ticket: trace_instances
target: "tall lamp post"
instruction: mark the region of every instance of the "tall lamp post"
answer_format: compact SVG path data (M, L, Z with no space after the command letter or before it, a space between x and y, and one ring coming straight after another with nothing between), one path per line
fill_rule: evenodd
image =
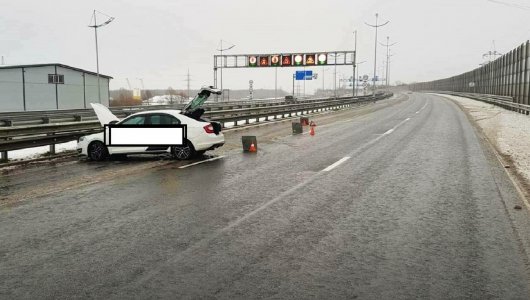
M357 50L357 31L356 29L353 33L355 34L354 54L353 61L353 69L352 88L352 96L355 97L356 91L356 80L355 76L356 72L356 68Z
M375 99L376 89L376 85L377 61L377 47L378 41L377 37L378 33L378 28L386 25L390 22L388 21L382 24L378 24L378 13L375 14L376 20L375 25L372 25L365 22L365 24L371 27L375 28L375 41L374 60L374 65L373 84L373 96Z
M88 26L94 28L95 36L96 57L97 73L98 94L98 98L100 104L101 102L101 93L100 82L99 61L98 39L97 33L97 29L106 25L107 25L112 22L115 18L107 15L98 11L94 10L93 13L93 17L94 25L90 25ZM104 15L109 18L104 22L99 24L97 22L97 13Z
M396 42L390 44L389 40L389 36L387 36L387 42L386 44L380 43L381 45L386 47L387 48L387 52L386 69L386 83L387 89L390 84L389 75L389 60L391 55L390 54L390 47L398 43Z
M326 96L325 87L325 71L328 70L329 70L329 68L325 68L323 65L322 70L322 94L324 98Z
M337 97L336 83L337 75L337 53L331 53L330 56L334 57L335 60L334 61L335 64L334 69L334 79L333 84L334 90L334 94L335 100Z
M216 49L219 51L220 51L221 59L220 77L220 81L222 96L221 94L222 100L223 101L224 101L223 84L223 67L225 63L225 60L223 56L223 51L226 51L231 49L235 47L237 45L233 44L227 48L223 48L223 41L221 38L220 43L220 49Z

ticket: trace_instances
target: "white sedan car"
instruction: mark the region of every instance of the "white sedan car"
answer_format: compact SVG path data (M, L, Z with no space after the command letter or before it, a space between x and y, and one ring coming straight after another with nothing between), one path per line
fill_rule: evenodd
M146 111L133 114L122 120L120 120L106 107L100 104L91 104L102 126L109 124L138 125L173 125L178 124L187 125L187 137L184 141L184 145L168 147L160 146L151 146L147 147L143 146L106 146L103 132L89 135L81 137L77 145L77 152L90 158L97 161L103 160L112 155L124 156L128 154L156 154L171 153L175 159L185 160L222 146L225 142L220 123L200 119L205 110L200 108L211 94L220 94L219 90L211 88L202 88L197 96L182 110L160 110Z

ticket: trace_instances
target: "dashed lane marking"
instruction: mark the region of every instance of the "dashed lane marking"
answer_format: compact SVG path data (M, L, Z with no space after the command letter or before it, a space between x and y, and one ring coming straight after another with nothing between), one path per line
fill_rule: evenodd
M416 112L414 113L418 114L426 107L428 103L426 102L424 106L419 110Z
M212 158L197 162L185 165L179 167L179 169L183 169L186 168L200 164L217 160L224 158L226 156L220 156Z
M327 167L322 171L327 172L328 172L335 168L346 161L350 159L352 157L346 156L331 165Z

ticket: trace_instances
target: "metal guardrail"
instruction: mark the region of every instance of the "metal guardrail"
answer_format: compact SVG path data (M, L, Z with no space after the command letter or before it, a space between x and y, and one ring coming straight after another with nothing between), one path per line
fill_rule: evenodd
M92 109L68 109L64 110L40 111L8 112L0 112L0 127L11 126L30 125L65 122L70 122L96 120L98 119ZM218 102L207 103L204 107L206 111L211 111L224 110L271 106L285 104L284 100L272 99L270 100L244 101ZM152 110L177 109L182 109L186 104L173 104L171 105L151 105L120 107L110 107L111 111L120 118L124 118L131 114L141 111ZM299 101L297 103L305 103L326 100L330 98L318 98Z
M433 93L444 94L463 97L470 98L476 100L481 101L502 107L506 109L519 112L528 115L530 114L530 105L513 102L513 98L509 96L501 96L485 94L466 93L445 91L427 91Z
M44 117L40 116L36 113L25 115L11 116L10 126L0 126L0 152L2 156L0 160L7 160L7 151L50 145L50 152L54 152L54 145L75 140L84 135L101 132L102 128L97 119L86 120L81 116L72 120L71 110L67 112L51 113ZM213 121L219 122L225 127L226 123L233 122L237 123L244 121L246 125L252 120L259 121L262 117L266 120L298 114L306 114L324 110L339 109L355 104L374 100L372 96L363 96L363 97L331 99L316 99L309 101L302 101L296 104L274 103L261 103L249 105L224 105L216 107L212 106L205 113L205 117ZM112 109L119 117L137 112L151 110L152 106ZM376 95L376 101L392 96L392 94L381 94ZM159 107L155 109L168 109L168 106ZM173 109L178 109L174 106L169 107Z

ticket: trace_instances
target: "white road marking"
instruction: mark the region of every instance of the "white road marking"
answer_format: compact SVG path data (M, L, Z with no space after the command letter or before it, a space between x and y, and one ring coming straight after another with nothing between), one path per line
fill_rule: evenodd
M384 133L383 132L382 136L390 134L395 131L395 130L406 122L410 120L412 118L408 118L404 120L395 126Z
M200 164L217 160L224 158L226 156L219 156L217 157L216 157L201 161L189 164L182 166L179 167L179 169L182 169L186 168Z
M249 212L233 221L223 228L216 231L212 234L197 242L182 252L164 262L164 265L155 266L151 271L146 273L133 283L140 284L152 278L159 273L163 266L170 264L174 264L183 259L184 259L186 254L191 253L202 247L206 246L213 240L222 234L231 230L258 213L274 204L283 200L297 191L311 183L324 174L325 170L341 163L355 156L384 137L386 135L381 135L376 138L368 142L354 150L345 157L335 163L324 170L316 173L270 200L262 205ZM407 118L395 126L393 129L394 130L409 120L411 118ZM182 168L190 166L195 164L192 164L181 167ZM215 158L220 160L223 156ZM196 164L206 162L206 160Z
M423 110L427 105L429 103L426 102L424 106L419 110L415 113L417 114Z
M346 161L350 159L351 157L346 156L324 169L323 172L328 172L335 168Z

